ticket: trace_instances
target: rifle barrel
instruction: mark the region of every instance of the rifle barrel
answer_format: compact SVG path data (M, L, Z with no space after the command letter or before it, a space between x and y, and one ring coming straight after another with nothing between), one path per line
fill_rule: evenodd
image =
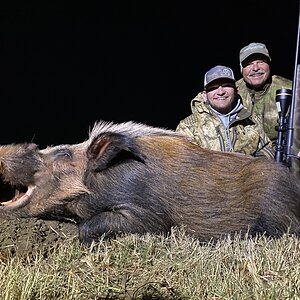
M287 142L286 147L287 145L286 153L287 164L289 167L291 163L290 160L292 155L293 155L292 151L292 147L294 138L294 129L296 102L296 91L297 83L299 82L298 77L298 59L300 32L300 2L299 0L299 4L298 25L297 37L296 48L295 60L294 69L293 86L292 91L292 99L290 109L289 119L287 131Z

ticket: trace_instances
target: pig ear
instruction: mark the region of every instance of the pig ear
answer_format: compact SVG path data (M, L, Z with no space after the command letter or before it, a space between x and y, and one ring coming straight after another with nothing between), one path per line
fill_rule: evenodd
M113 165L120 164L131 159L132 160L136 160L144 163L144 156L139 150L134 138L124 135L115 133L111 133L107 132L109 133L104 133L96 137L92 142L87 151L88 162L90 167L96 171L100 171L105 169Z

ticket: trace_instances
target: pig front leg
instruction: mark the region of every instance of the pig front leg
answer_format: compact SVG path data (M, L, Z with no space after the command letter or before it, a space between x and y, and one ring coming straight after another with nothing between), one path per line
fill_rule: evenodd
M110 211L106 211L95 215L79 224L79 237L80 241L86 244L91 244L93 240L96 242L104 235L105 238L114 238L117 234L128 233L138 233L142 234L147 232L158 233L168 233L173 225L170 219L164 215L153 212L139 207L134 209L132 207L128 208L121 207L123 209L115 209Z

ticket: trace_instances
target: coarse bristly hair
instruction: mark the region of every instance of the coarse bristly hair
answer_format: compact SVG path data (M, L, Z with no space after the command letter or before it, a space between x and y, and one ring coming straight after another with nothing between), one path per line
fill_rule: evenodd
M137 137L145 135L162 135L179 136L183 136L183 134L170 129L157 127L153 127L142 123L131 121L120 123L114 123L110 121L105 121L101 120L94 123L94 126L89 131L89 137L91 140L93 139L102 133L107 132L111 132L121 134L125 134L131 137Z

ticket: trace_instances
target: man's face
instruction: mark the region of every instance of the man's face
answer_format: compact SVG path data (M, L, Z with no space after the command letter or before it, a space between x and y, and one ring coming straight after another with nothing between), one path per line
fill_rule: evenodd
M211 83L207 85L205 90L206 94L207 100L214 109L223 114L225 114L231 111L233 107L233 104L236 98L237 92L236 86L234 81L227 79L219 79L215 80Z
M262 56L251 56L243 62L242 69L242 74L244 81L248 84L254 89L259 89L263 87L266 83L268 80L270 76L270 69L269 62L265 57L261 55Z

